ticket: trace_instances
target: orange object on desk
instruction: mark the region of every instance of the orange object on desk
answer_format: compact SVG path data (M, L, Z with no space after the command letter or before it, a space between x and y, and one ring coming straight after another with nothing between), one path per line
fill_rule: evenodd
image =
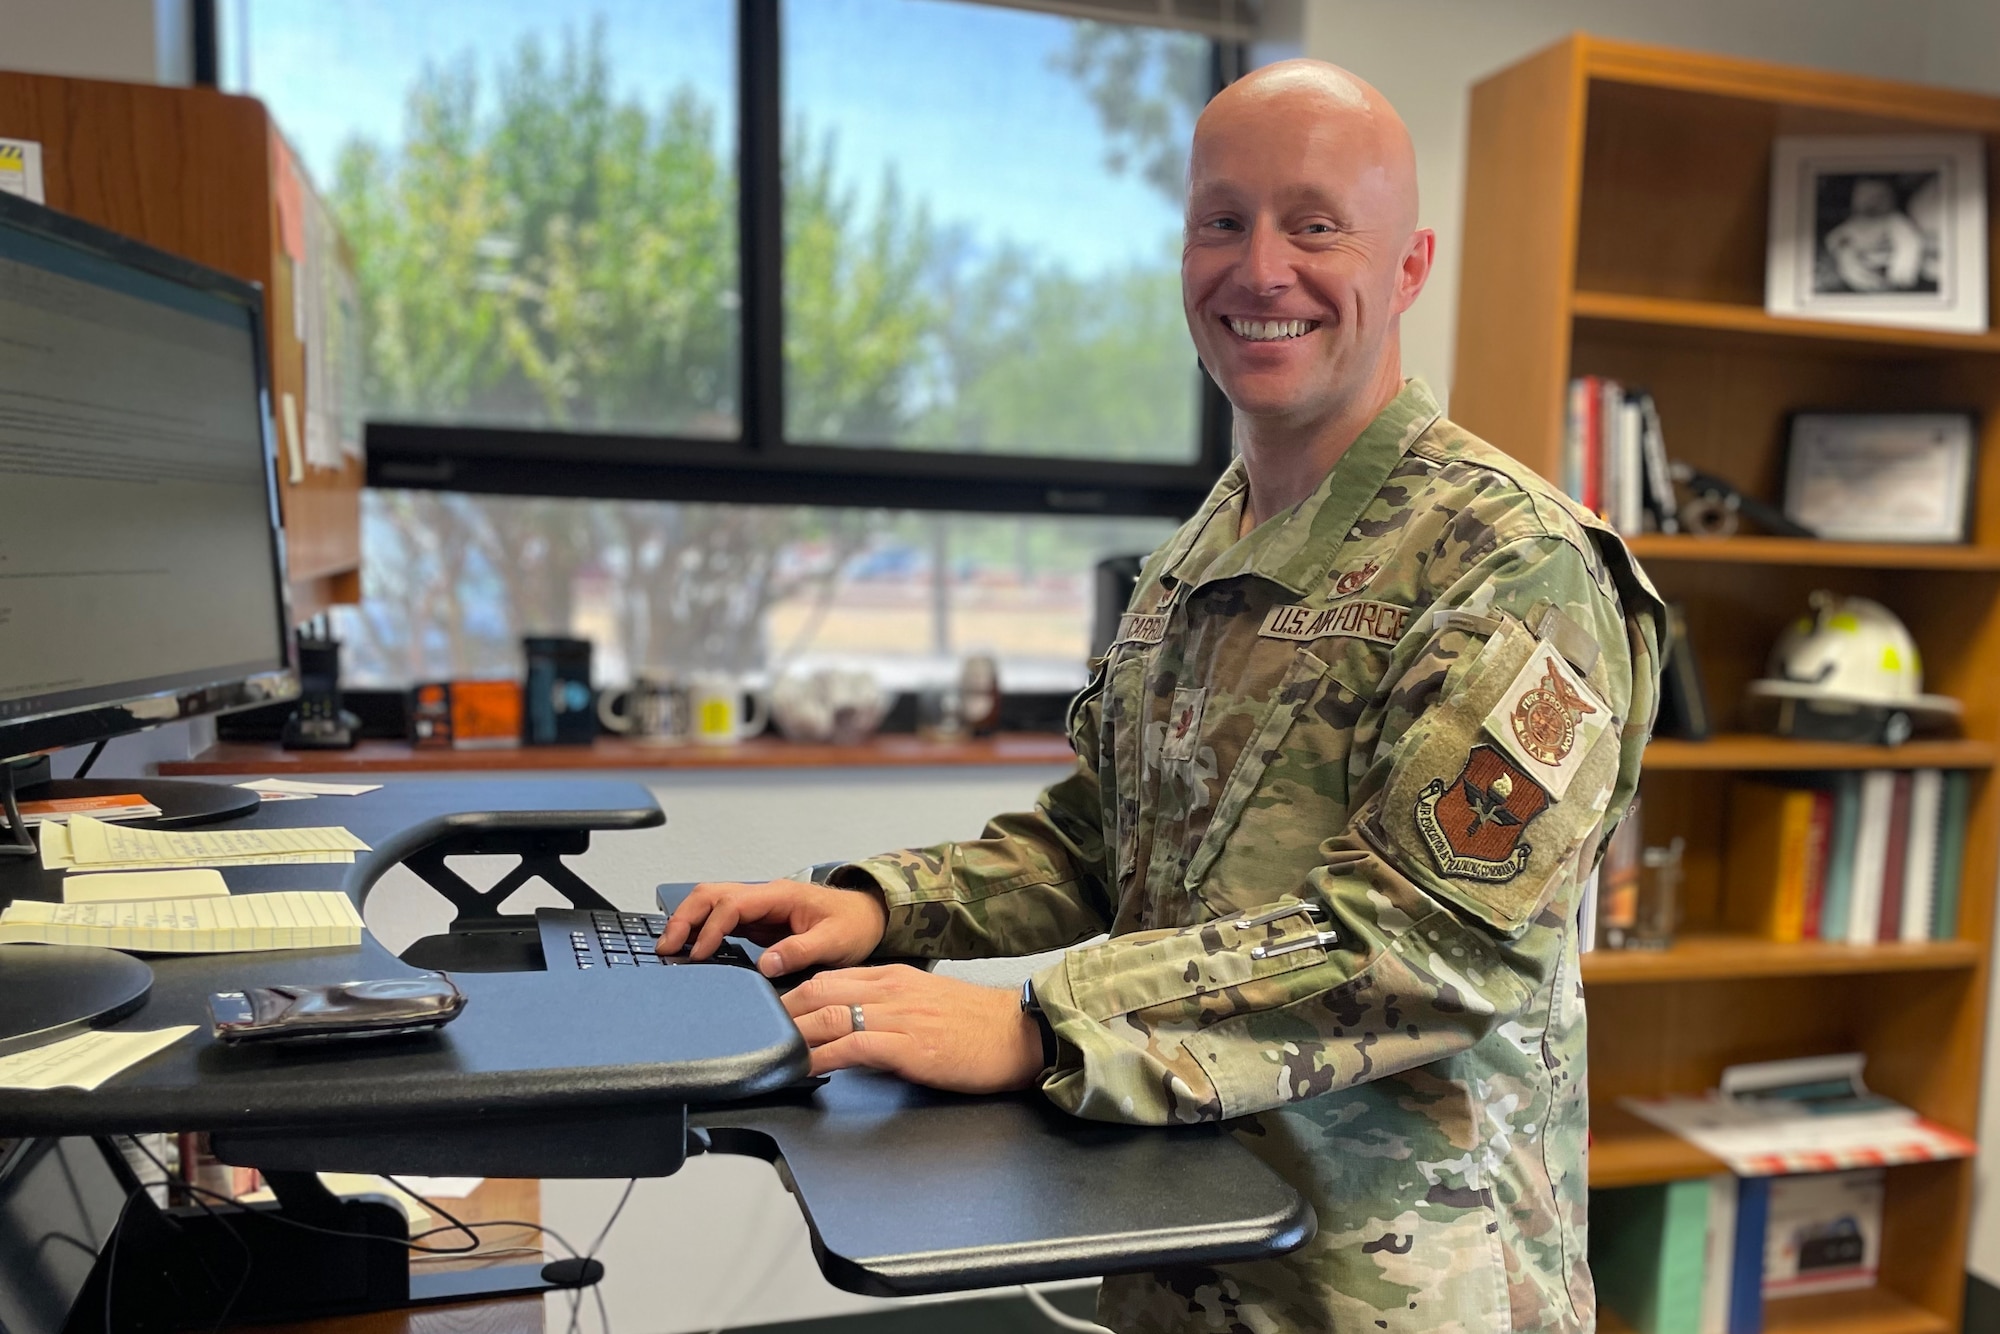
M523 704L520 683L510 680L471 680L450 682L449 691L452 743L455 748L519 745L522 730Z

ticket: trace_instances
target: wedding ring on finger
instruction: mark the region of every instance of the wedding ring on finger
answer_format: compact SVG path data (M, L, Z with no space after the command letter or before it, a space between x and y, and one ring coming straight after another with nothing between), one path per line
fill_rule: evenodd
M853 1004L848 1007L850 1014L852 1031L858 1033L866 1031L862 1004Z

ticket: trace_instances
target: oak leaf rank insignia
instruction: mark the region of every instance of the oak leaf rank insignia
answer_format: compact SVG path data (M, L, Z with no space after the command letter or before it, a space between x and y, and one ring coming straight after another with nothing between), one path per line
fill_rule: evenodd
M1450 878L1500 883L1512 880L1524 870L1533 846L1522 838L1529 824L1546 810L1551 800L1548 791L1499 749L1482 744L1471 749L1463 770L1450 783L1434 778L1418 795L1413 817L1429 853L1441 873Z

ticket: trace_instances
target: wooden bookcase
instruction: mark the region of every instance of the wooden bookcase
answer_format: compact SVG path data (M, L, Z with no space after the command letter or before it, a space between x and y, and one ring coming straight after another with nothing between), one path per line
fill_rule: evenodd
M302 621L336 603L355 603L360 597L359 497L365 471L360 458L342 457L338 467L306 467L292 480L280 404L290 394L302 416L306 408L306 353L281 218L281 136L261 102L204 89L165 87L0 71L0 136L40 143L47 206L261 285L265 291L267 339L294 619ZM326 237L318 261L352 268L336 236ZM294 177L303 195L312 191L301 171Z
M1594 1185L1635 1184L1719 1171L1717 1162L1618 1108L1621 1096L1702 1091L1732 1062L1861 1049L1872 1087L1969 1136L1976 1130L2000 795L1991 777L2000 736L2000 333L1966 335L1774 318L1763 307L1771 147L1778 134L1969 131L2000 144L2000 99L1574 36L1488 78L1472 92L1453 419L1556 477L1569 378L1594 373L1652 390L1670 453L1765 498L1776 498L1787 414L1800 408L1974 408L1983 429L1972 545L1940 549L1769 538L1636 537L1630 544L1665 596L1684 603L1721 736L1704 743L1658 740L1648 750L1643 780L1647 842L1687 838L1684 934L1668 953L1587 955ZM1727 779L1733 772L1928 766L1974 773L1958 940L1906 946L1782 945L1719 933ZM1965 737L1888 749L1800 742L1734 731L1743 693L1780 629L1819 587L1879 598L1906 619L1925 655L1926 687L1965 701ZM1914 1333L1958 1329L1974 1171L1970 1161L1889 1168L1881 1283L1873 1292L1771 1303L1770 1329Z

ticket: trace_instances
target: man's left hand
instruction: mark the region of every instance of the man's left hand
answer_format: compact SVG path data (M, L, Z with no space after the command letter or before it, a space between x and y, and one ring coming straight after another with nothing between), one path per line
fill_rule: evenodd
M885 1071L922 1085L955 1092L986 1093L1029 1088L1044 1067L1041 1037L1035 1021L1020 1009L1018 993L938 976L904 964L838 970L819 974L785 994L782 1001L811 1048L813 1075L856 1066ZM854 1006L860 1006L865 1026L857 1032L852 1017Z

